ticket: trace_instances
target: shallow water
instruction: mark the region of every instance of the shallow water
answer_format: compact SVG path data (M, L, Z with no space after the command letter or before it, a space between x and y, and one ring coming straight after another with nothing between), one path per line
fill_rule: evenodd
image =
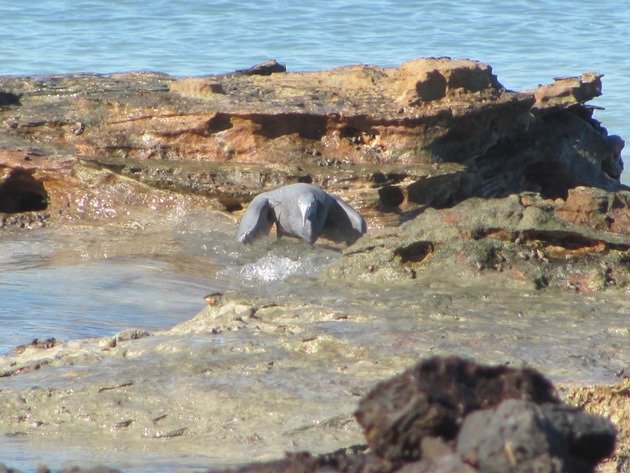
M128 327L142 327L148 329L166 328L186 319L204 307L203 296L209 292L226 289L230 283L216 278L217 266L207 257L204 262L195 254L186 254L173 238L158 238L154 235L140 235L134 231L107 230L100 228L80 227L69 229L41 229L27 232L3 233L0 247L0 353L35 339L55 338L61 340L110 335Z
M594 113L612 133L630 139L628 84L630 69L627 53L630 49L630 10L626 0L586 1L556 0L514 0L508 3L498 0L467 2L452 0L406 1L378 0L367 4L346 0L327 2L316 0L293 5L277 0L263 2L180 0L154 0L150 9L140 0L60 2L56 0L40 0L26 5L21 2L0 2L0 15L10 27L0 29L0 74L54 74L74 72L106 73L136 70L155 70L178 76L216 74L250 66L274 57L292 70L316 70L357 63L393 66L410 59L429 56L446 56L475 59L491 64L499 79L507 88L520 90L551 82L554 76L576 75L591 70L604 74L604 95L592 103L605 108ZM625 172L623 180L630 185L630 172ZM627 162L630 152L627 148L622 154Z
M197 222L193 215L176 225L148 233L111 227L84 227L44 228L31 231L3 232L0 244L0 354L36 338L64 340L112 335L127 328L140 327L148 330L167 328L191 317L205 306L204 295L231 289L262 295L276 293L278 282L298 273L303 278L313 278L323 267L335 261L340 255L338 250L321 246L311 247L290 239L276 241L272 236L256 245L242 246L233 236L234 228L218 226L204 215L205 222ZM290 284L283 289L289 292L293 290Z
M70 340L89 337L110 336L127 328L164 329L188 319L205 307L204 296L216 292L228 292L251 298L271 299L277 302L316 304L340 310L368 314L374 318L372 330L378 334L381 321L388 328L399 322L408 328L415 321L440 330L447 330L454 339L454 345L444 342L444 350L461 347L467 333L472 341L521 331L531 344L523 343L523 359L547 358L574 345L580 348L623 342L628 334L624 329L630 302L623 294L576 294L566 291L495 291L484 286L482 281L452 282L447 275L420 275L417 283L411 286L362 284L328 280L317 277L340 258L340 249L321 243L311 246L294 239L269 237L252 245L242 245L234 239L235 226L231 221L191 215L153 231L101 226L73 226L44 228L31 231L3 232L0 252L0 354L36 338ZM566 377L584 381L610 381L613 370L601 363L590 372L568 362ZM518 350L505 346L506 357L518 357ZM546 344L546 335L555 332L552 345ZM371 337L370 333L358 332L357 337ZM559 327L572 327L569 331L558 330Z
M234 240L235 224L192 217L161 228L160 233L98 227L53 228L4 234L0 254L0 303L2 351L36 337L55 336L64 339L113 334L128 327L165 328L188 319L204 305L203 295L217 290L279 304L322 308L322 316L296 322L297 333L314 334L324 340L342 340L348 351L369 349L383 365L410 366L421 356L457 354L485 362L540 368L555 382L614 382L629 360L627 317L630 301L606 294L588 295L554 291L514 290L493 291L480 281L450 282L448 276L422 275L412 284L370 285L344 281L327 281L316 276L339 257L338 250L322 245L309 246L295 240L270 238L245 247ZM95 450L61 443L52 436L0 436L0 460L25 470L32 470L43 459L54 468L105 463L133 472L166 471L190 472L221 465L225 460L208 452L184 454L169 441L134 445L100 442ZM30 389L34 384L62 390L72 376L88 375L91 383L101 383L117 372L114 364L128 361L112 359L94 369L91 363L40 370L37 378L22 376L3 378L0 386L6 392ZM309 384L302 385L303 375L282 369L265 377L265 383L304 397L321 395L312 383L327 391L340 380L330 381L331 367L308 365ZM198 341L188 336L181 340L181 352L199 343L210 355L218 343L227 353L263 343L260 333L238 330ZM236 389L251 378L228 372L199 380L205 391ZM269 359L283 359L287 348L272 343L261 348ZM133 364L146 364L142 371L150 374L155 360L138 358ZM209 363L230 364L232 358L219 356ZM329 316L330 310L345 317L338 320ZM359 359L356 364L368 366L371 361ZM149 337L138 342L156 343Z
M35 440L31 438L26 439L19 437L5 436L0 438L0 459L12 467L25 472L35 471L39 465L44 465L53 470L70 469L76 466L103 465L126 472L144 473L157 472L189 473L203 471L204 465L220 465L220 459L202 455L193 455L181 456L175 462L168 451L160 453L159 448L152 451L137 450L133 451L123 448L115 452L110 448L96 449L87 449L82 445L68 446L67 444L59 445L55 443L54 439Z

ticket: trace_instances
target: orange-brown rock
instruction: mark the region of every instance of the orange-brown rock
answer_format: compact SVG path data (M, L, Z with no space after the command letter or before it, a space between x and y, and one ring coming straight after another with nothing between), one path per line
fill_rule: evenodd
M602 87L601 74L594 72L586 72L578 77L561 77L555 78L552 84L540 86L534 93L535 103L535 108L546 108L559 106L563 107L569 105L581 104L593 98L601 95Z
M109 219L122 216L126 217L121 223L133 218L139 213L149 210L165 212L184 205L191 210L201 205L208 206L213 203L199 197L170 194L149 187L113 172L84 165L74 156L52 156L40 153L0 149L0 226L29 228L43 226L50 220L69 222Z
M630 235L630 196L628 192L620 192L608 193L598 189L580 187L569 190L567 199L556 211L556 215L566 221L574 224L587 226L599 230L612 232L626 235Z
M476 61L429 58L407 62L396 68L349 66L321 72L286 73L260 68L270 75L240 73L180 79L157 73L39 77L0 77L0 211L13 216L30 210L55 220L61 216L105 218L139 208L157 199L155 192L165 192L173 199L196 195L200 202L234 212L260 191L298 181L315 183L344 197L365 215L371 229L394 226L420 215L426 208L450 208L472 197L499 198L532 191L544 199L566 201L555 211L558 218L585 228L617 234L627 232L628 204L620 181L622 139L610 136L591 116L592 110L582 104L601 93L601 76L595 73L563 79L528 94L504 90L489 66ZM607 239L585 236L578 250L608 252ZM422 240L399 253L413 259L436 249ZM583 197L577 186L593 187L592 197ZM460 216L443 214L442 226ZM17 217L3 217L8 224Z
M421 203L444 207L471 196L500 196L531 189L552 196L565 196L567 189L581 184L611 190L619 189L621 140L606 136L580 104L598 94L599 75L585 73L571 89L571 101L545 111L544 118L533 114L534 94L507 91L500 85L489 66L475 61L432 58L411 61L396 68L349 66L321 72L275 73L267 76L238 74L179 79L156 73L0 78L0 90L5 98L0 106L0 147L23 152L35 151L52 156L75 156L156 187L219 198L230 211L262 189L300 180L310 181L336 191L371 188L383 191L350 193L349 200L363 208L396 207L403 197L399 190L387 188L402 182L410 183L409 197ZM566 86L553 85L542 94L547 102L566 96Z

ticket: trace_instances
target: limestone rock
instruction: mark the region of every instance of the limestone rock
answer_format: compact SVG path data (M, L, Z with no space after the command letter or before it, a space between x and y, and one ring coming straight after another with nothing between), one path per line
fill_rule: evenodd
M421 272L438 271L467 279L484 278L507 284L526 284L541 288L550 285L583 292L607 288L629 289L628 262L630 258L630 238L625 223L629 214L627 190L611 193L589 188L575 188L566 199L545 199L536 193L525 193L501 199L469 199L449 209L427 208L418 216L396 228L387 228L369 233L345 251L344 256L329 272L333 276L369 281L414 279Z
M576 77L564 77L554 78L554 84L540 86L535 92L534 95L536 101L534 106L538 109L577 104L582 104L602 94L602 88L601 75L596 72L586 72L581 75Z
M70 158L75 160L53 170L41 160L33 160L26 168L46 167L51 182L41 181L50 206L63 206L49 186L92 188L90 183L72 178L74 166L89 165L128 177L154 188L209 197L230 213L238 210L258 192L293 182L312 182L339 194L368 216L374 227L401 223L393 218L405 203L446 207L471 197L500 197L524 191L539 191L546 197L565 197L569 189L582 184L610 191L620 190L622 139L608 136L583 103L601 92L601 75L587 72L578 78L564 79L535 92L520 93L505 90L488 65L476 61L429 58L410 61L397 68L350 66L319 72L276 73L265 75L241 73L178 79L159 73L143 73L0 78L0 148L5 152L49 157L46 161ZM9 196L1 197L9 211L27 208ZM103 195L112 208L121 205L120 196ZM17 163L4 168L14 183ZM269 71L281 71L272 62Z

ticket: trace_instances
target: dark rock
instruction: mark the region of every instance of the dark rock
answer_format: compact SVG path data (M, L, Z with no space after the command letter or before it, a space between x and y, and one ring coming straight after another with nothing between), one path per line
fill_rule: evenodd
M532 402L520 400L503 401L496 409L480 410L472 413L465 419L457 439L457 452L464 458L469 459L480 472L496 472L500 471L554 473L566 472L585 473L592 472L595 465L603 458L611 454L615 443L615 430L608 421L565 406L554 404L538 405Z
M615 429L610 422L601 417L583 412L583 410L562 405L553 406L543 405L542 410L551 427L553 434L560 438L562 442L566 444L568 452L574 464L571 468L577 471L591 471L598 462L612 454L615 448L615 440L616 434Z
M249 75L270 75L273 73L277 73L286 72L286 65L278 63L275 59L272 59L259 64L253 66L249 68L235 71L236 74Z
M358 421L364 427L368 444L375 454L395 463L413 461L420 458L420 441L424 436L439 437L449 440L455 438L465 417L472 411L496 406L506 399L522 399L538 403L545 402L558 402L551 384L539 373L527 369L521 370L505 367L485 367L453 357L449 358L433 358L423 362L395 377L376 386L360 403L356 415Z
M42 182L39 181L32 176L33 172L22 168L14 168L8 174L0 183L0 213L15 213L46 210L48 203L48 195Z
M13 105L19 105L20 103L20 96L14 93L0 91L0 106Z

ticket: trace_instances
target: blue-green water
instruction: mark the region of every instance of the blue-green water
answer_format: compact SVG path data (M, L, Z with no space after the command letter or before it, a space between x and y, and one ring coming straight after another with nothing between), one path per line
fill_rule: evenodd
M190 244L176 235L138 235L134 232L103 231L98 228L77 227L62 229L47 228L29 231L3 232L0 241L0 356L18 345L29 343L35 338L64 340L112 335L126 328L139 327L150 330L169 327L192 316L205 306L203 296L209 292L225 289L229 284L216 278L216 268L211 259L203 256L203 240L208 234L200 233L196 251L189 250Z
M491 64L500 81L508 88L521 90L550 82L554 76L575 75L590 69L604 74L604 95L593 103L606 109L595 114L611 132L630 140L630 102L627 97L630 86L630 4L625 0L480 0L474 1L448 0L358 2L347 0L292 2L274 0L255 2L248 1L154 0L150 3L140 0L39 0L32 2L0 1L0 74L47 74L73 72L117 72L135 70L155 70L179 76L213 74L246 67L273 57L286 64L289 70L312 70L357 63L391 66L416 57L431 56L468 57ZM622 180L630 184L630 175L627 171ZM628 162L630 153L627 149L623 154Z

